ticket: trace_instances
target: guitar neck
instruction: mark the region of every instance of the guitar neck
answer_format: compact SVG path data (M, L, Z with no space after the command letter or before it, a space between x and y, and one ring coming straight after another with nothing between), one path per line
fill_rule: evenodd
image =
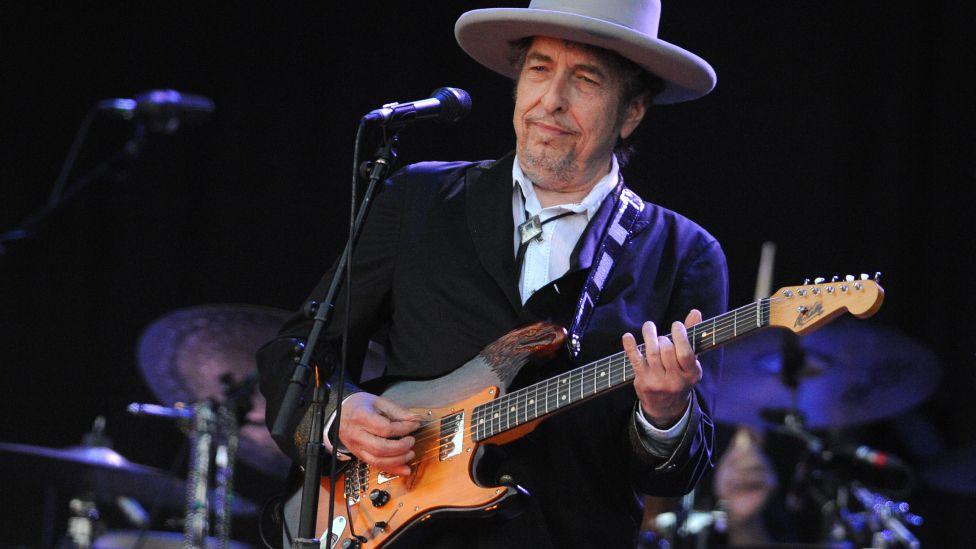
M579 402L593 398L631 382L634 376L633 370L624 352L619 352L551 378L509 393L487 403L475 407L472 414L473 436L475 440L480 441L557 412ZM711 350L769 325L770 317L770 300L766 298L702 322L688 329L688 337L694 351L698 354ZM643 352L645 348L642 344L637 347Z

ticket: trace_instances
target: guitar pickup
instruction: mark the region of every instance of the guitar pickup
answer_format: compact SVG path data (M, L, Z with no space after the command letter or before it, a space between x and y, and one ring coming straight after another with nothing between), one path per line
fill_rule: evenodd
M440 431L438 456L440 461L449 459L461 453L463 445L463 437L464 411L444 417L440 420Z

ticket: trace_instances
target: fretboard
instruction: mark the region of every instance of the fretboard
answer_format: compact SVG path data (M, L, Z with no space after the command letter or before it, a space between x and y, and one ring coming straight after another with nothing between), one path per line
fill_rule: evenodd
M506 394L490 402L475 407L472 414L473 436L477 442L556 412L569 406L597 396L631 382L634 377L633 368L623 351L540 382ZM699 354L718 347L740 337L769 325L769 299L762 300L736 309L702 322L688 329L689 340L695 353ZM642 343L638 348L643 352L645 347Z

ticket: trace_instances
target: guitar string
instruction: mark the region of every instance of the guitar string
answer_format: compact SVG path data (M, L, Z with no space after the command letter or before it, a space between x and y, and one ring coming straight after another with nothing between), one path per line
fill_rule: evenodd
M583 385L596 381L597 376L603 372L603 368L609 368L605 373L609 375L610 384L606 389L614 389L613 378L613 373L608 370L629 363L625 352L619 352L614 354L527 387L521 389L479 406L486 406L483 410L486 416L498 412L504 407L508 407L513 400L518 404L519 398L524 396L526 401L530 398L530 393L534 392L533 400L538 399L540 391L544 391L546 400L552 396L549 385L555 380L561 380L569 378L562 383L569 382L570 387L577 382L572 377L580 373L579 383L581 390ZM727 336L730 328L737 328L739 312L748 309L764 308L759 312L768 315L765 306L768 300L785 298L769 298L758 302L754 302L695 325L691 330L696 330L700 327L713 329L717 341L719 332L723 332ZM453 438L454 434L439 435L440 431L435 429L433 433L415 440L415 444L428 441L432 437L447 439ZM509 410L504 415L509 417L492 418L489 422L498 419L499 425L504 419L509 426L511 415L515 414L516 427L521 424L518 420L518 410L513 411ZM440 422L442 418L422 424L414 433L418 433L425 430L430 424ZM749 333L757 328L752 325L752 317L754 313L750 312L748 325L749 329L742 334ZM468 435L475 433L481 424L471 424L467 430ZM593 397L603 390L587 394L584 398ZM437 451L446 444L434 447L427 452ZM698 337L698 333L689 333L689 340ZM637 349L642 353L645 348L644 344L640 344ZM626 375L616 385L629 380ZM557 397L555 409L561 408ZM580 401L575 399L565 404L575 403ZM557 389L554 396L559 397L559 389ZM672 338L671 333L663 337ZM716 323L712 328L713 319Z
M538 399L541 390L547 404L551 397L556 396L556 403L554 411L564 406L577 403L581 401L598 395L605 390L616 388L633 379L630 373L634 370L620 367L631 365L625 352L619 352L613 355L598 360L542 382L519 390L484 404L483 417L492 414L500 414L503 407L509 407L514 399L516 409L504 412L504 416L489 418L489 424L484 428L492 430L491 424L497 421L499 428L504 421L506 428L492 434L497 434L539 418L538 411L538 404L533 402ZM724 331L727 336L729 326L737 328L738 314L742 310L762 308L758 313L766 315L767 325L753 326L751 319L753 313L749 312L750 320L747 325L749 329L742 332L744 336L756 329L768 326L768 311L766 307L766 300L746 305L714 318L716 321L720 318L726 317L722 322L716 322L714 330L715 334ZM432 434L417 439L416 444L428 441L432 438L439 438L438 443L426 449L414 463L434 458L426 454L440 453L451 441L457 433L440 434L443 430L432 429ZM561 388L551 392L550 384L555 380L562 380L563 384L558 384L557 388L568 382L569 393L576 386L577 380L572 378L577 374L581 375L578 382L582 398L572 400L560 405L560 398ZM583 395L582 390L585 385L595 382L598 374L605 374L609 376L607 380L608 386ZM537 412L531 420L527 418L529 412L525 412L526 420L518 420L519 407L534 405ZM474 414L472 414L472 421L467 428L467 434L475 434L485 423L474 423ZM697 325L691 329L699 327L711 328L712 320L708 320ZM443 419L423 424L419 432L429 425ZM644 349L645 345L641 344L637 347L641 353ZM519 400L525 400L524 406L519 404ZM623 376L618 380L614 380L618 374ZM511 425L514 416L515 426ZM697 333L688 335L697 337ZM722 343L726 342L723 335ZM732 334L738 334L736 329ZM728 324L730 317L732 324Z
M574 385L577 381L571 378L580 374L579 384L583 385L595 381L597 376L604 373L602 368L620 366L622 361L629 362L624 351L609 356L579 367L549 379L508 394L479 406L486 406L484 411L488 413L500 410L503 406L508 408L510 401L515 400L516 406L519 399L524 396L527 400L531 392L535 393L533 399L537 398L542 390L548 393L551 388L547 386L554 381L568 378ZM766 306L764 302L754 302L717 316L713 320L724 319L715 324L714 330L716 334L722 331L723 337L727 335L730 327L736 328L739 323L739 313L750 308L754 309ZM712 328L712 320L708 320L695 326L690 329L695 330L699 328ZM753 313L749 312L748 332L743 330L743 334L750 332L755 328L752 324ZM434 420L428 423L423 423L415 433L424 429L429 424L440 420ZM474 433L478 426L473 425L468 432ZM640 352L644 351L644 343L637 346ZM697 333L690 333L689 338L699 337ZM428 438L419 438L416 442L423 442ZM506 415L513 413L517 414L518 410L514 412L508 411ZM586 396L598 394L599 390ZM448 438L453 435L444 435ZM764 309L761 313L767 313ZM666 337L672 337L669 333Z

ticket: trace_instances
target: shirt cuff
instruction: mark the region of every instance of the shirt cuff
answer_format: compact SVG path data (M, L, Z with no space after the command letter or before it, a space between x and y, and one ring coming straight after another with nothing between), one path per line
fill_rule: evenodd
M691 402L690 398L683 416L671 427L663 430L656 427L646 418L638 401L635 412L639 438L649 452L658 457L666 458L671 456L683 436L690 418L691 408Z
M332 442L329 435L332 424L336 416L335 410L329 417L324 427L323 434L323 445L330 455L333 448ZM344 461L352 459L352 453L339 442L337 450L337 457L340 461ZM353 395L348 395L342 400L343 404Z

